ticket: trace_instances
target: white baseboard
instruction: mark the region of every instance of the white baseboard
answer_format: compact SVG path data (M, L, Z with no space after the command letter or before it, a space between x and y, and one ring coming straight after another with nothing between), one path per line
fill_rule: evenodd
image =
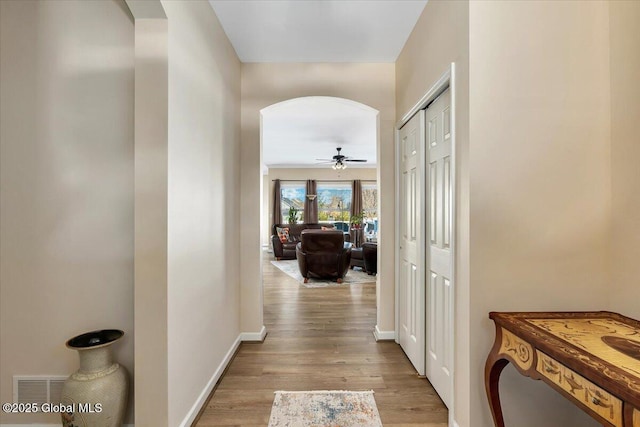
M459 427L459 424L454 420L452 420L452 427Z
M263 325L260 331L261 332L244 332L240 334L240 338L242 342L263 342L266 336L266 327Z
M241 335L238 336L212 376L194 404L184 419L180 424L180 427L192 426L191 425L197 416L217 382L228 365L239 346L241 341Z
M378 325L376 325L374 331L374 336L376 340L376 341L389 340L395 340L395 331L381 331L378 327Z

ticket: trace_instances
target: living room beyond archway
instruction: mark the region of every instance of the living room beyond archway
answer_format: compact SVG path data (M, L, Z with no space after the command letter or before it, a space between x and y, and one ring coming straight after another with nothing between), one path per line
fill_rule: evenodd
M377 240L380 223L378 219L378 186L377 177L378 111L361 103L342 98L314 96L293 99L274 104L261 110L261 149L262 171L261 238L263 250L264 283L273 278L269 271L286 274L278 277L295 280L301 287L352 286L354 290L362 283L374 284L370 287L375 296L377 257ZM332 251L332 255L305 253L316 246Z

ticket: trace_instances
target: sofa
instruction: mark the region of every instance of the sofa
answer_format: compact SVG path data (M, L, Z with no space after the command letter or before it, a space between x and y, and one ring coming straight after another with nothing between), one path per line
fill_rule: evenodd
M300 272L304 278L304 282L307 283L310 277L324 278L336 279L338 283L342 283L343 279L349 268L351 253L351 243L344 241L345 233L338 230L328 230L306 229L301 232L300 241L296 246L297 260Z
M333 224L329 223L304 223L300 224L274 224L272 227L272 232L271 239L275 260L289 260L296 259L296 246L300 239L300 235L303 230L312 229L333 228ZM282 233L278 235L278 229L287 230L286 237L283 239ZM344 236L345 241L351 241L347 232Z

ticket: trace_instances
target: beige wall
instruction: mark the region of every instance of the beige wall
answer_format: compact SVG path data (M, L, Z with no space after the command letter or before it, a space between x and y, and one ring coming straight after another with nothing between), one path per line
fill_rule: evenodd
M637 139L640 134L640 33L640 2L624 1L611 1L610 6L610 37L611 109L612 207L613 223L611 247L612 251L612 278L610 291L612 300L611 309L640 320L640 263L638 259L640 252L640 169L637 164L640 157L640 144Z
M470 2L470 164L471 342L471 426L491 426L489 410L484 393L483 367L494 337L493 325L487 316L489 311L568 310L598 310L607 308L609 275L610 192L609 53L608 7L606 2L486 2ZM522 427L537 426L598 425L550 388L521 376L510 367L503 374L501 386L507 424Z
M135 22L135 135L134 173L135 177L134 248L134 323L136 331L134 361L137 368L134 388L136 397L135 419L138 424L166 425L168 418L168 353L167 330L168 326L167 305L167 249L168 227L167 209L168 197L167 183L168 179L168 25L167 18L149 20L148 15L133 7ZM146 5L156 4L164 12L159 3L145 0ZM128 5L139 4L128 0Z
M260 124L260 110L273 104L290 99L305 96L333 96L357 101L378 110L380 114L380 148L378 158L393 159L393 126L395 119L394 92L395 70L394 64L347 64L343 63L321 64L308 63L284 64L248 63L242 65L242 133L241 162L242 166L241 189L241 250L243 254L243 268L241 272L242 332L259 332L262 326L262 309L260 209L263 179L261 169ZM379 243L385 253L392 254L394 241L393 162L384 162L379 169L381 186L380 191L380 210L381 232ZM384 257L379 267L380 285L378 296L382 300L378 307L378 324L381 330L394 330L394 312L393 256Z
M352 167L342 170L333 170L330 165L325 168L270 168L268 172L268 177L271 183L274 179L289 180L297 180L304 181L308 179L314 179L320 181L324 180L329 181L351 181L357 179L371 181L375 181L377 176L376 172L378 168L362 168Z
M270 225L271 221L270 206L270 200L273 196L270 186L269 170L265 170L262 176L262 190L261 207L262 211L261 220L261 228L262 244L263 248L270 248Z
M85 2L49 1L0 1L0 184L0 357L0 402L12 402L12 375L67 375L78 369L78 355L64 346L65 341L79 333L102 328L119 328L127 333L114 347L117 359L133 374L133 250L134 200L133 191L134 25L126 6L118 1ZM0 414L1 423L59 423L59 415ZM133 422L131 401L127 422Z
M169 426L178 426L196 402L240 334L239 319L239 277L240 257L237 231L240 227L239 210L240 63L208 1L186 2L163 1L169 25L169 46L168 237L168 378Z
M12 401L11 375L18 374L66 375L77 368L77 355L63 346L66 339L78 333L99 328L121 328L128 333L116 347L117 358L133 373L134 257L134 22L125 4L117 1L89 2L1 2L1 114L2 184L1 247L1 401ZM151 174L136 175L137 206L152 206L150 195L164 192L166 212L157 212L145 222L166 225L164 249L135 258L155 270L166 269L166 281L158 280L154 298L143 301L134 311L140 326L155 321L165 344L143 345L140 351L160 349L153 362L166 370L164 382L149 377L163 377L163 371L138 372L137 391L156 404L157 418L135 417L138 424L177 425L199 408L193 407L239 335L239 247L236 239L220 239L220 227L238 229L239 207L240 63L207 2L164 2L168 18L168 81L160 69L149 69L170 101L169 111L149 118L162 120L145 135L166 136L164 143L137 148L135 165L155 167ZM163 44L153 38L163 27L147 21L135 24L146 29L136 36L146 35L148 50L140 49L140 66ZM2 422L59 422L59 416L0 415ZM133 404L126 421L133 422Z
M451 63L455 62L456 71L455 80L455 100L456 176L457 183L456 192L458 234L456 238L455 278L456 282L456 307L455 320L456 324L455 351L455 390L454 397L456 408L455 419L461 427L470 426L469 402L470 398L469 364L469 202L468 154L469 150L469 35L468 31L469 5L467 1L429 1L425 8L396 63L396 109L398 121L404 116L449 68Z

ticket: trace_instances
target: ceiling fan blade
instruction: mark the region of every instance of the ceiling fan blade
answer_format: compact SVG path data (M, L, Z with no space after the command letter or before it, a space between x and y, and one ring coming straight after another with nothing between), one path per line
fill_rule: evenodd
M354 159L349 156L345 156L340 153L342 148L337 148L338 154L333 156L332 159L316 159L316 164L324 163L329 164L333 163L337 165L341 164L344 162L353 162L364 163L368 161L365 159Z

